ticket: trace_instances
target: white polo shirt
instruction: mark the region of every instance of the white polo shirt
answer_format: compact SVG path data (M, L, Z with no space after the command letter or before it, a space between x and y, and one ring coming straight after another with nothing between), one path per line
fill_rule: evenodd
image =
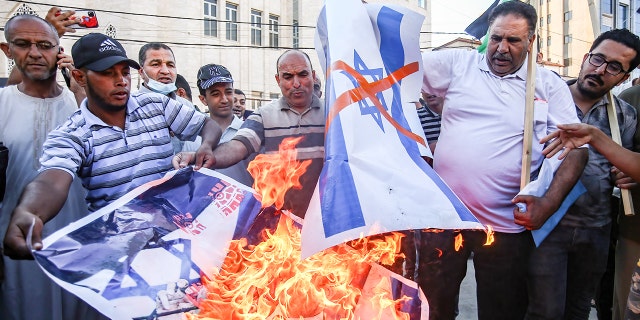
M514 223L512 198L519 192L524 129L524 113L527 69L525 64L513 74L502 77L497 76L490 71L485 55L476 51L456 50L424 52L423 57L425 74L423 87L424 91L445 97L441 131L434 157L434 169L484 225L491 225L496 232L515 233L525 231L523 227ZM555 74L538 66L536 74L536 81L532 159L532 172L538 169L544 157L541 153L543 146L537 142L547 134L556 130L556 124L581 122L577 117L573 100L567 85Z

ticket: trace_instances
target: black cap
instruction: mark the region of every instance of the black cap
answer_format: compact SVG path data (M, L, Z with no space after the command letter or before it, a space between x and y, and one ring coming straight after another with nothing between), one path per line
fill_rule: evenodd
M76 68L80 68L84 67L93 71L103 71L120 62L125 61L132 67L136 69L140 69L139 64L135 61L130 59L126 56L126 52L122 46L118 41L100 33L89 33L76 41L72 47L72 57Z
M198 81L197 80L198 85L201 89L205 90L212 86L213 84L218 83L233 83L232 77L230 73L224 66L220 65L213 64L209 64L200 68L197 75Z

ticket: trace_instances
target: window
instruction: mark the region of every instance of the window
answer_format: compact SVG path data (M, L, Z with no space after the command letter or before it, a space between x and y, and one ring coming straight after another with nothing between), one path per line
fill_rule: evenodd
M425 8L426 10L426 0L418 0L418 6L422 8Z
M238 40L238 33L237 14L237 10L238 6L236 4L228 3L226 5L226 39L236 41Z
M620 3L618 7L617 23L616 28L624 28L629 29L629 9L628 5Z
M251 9L251 44L261 46L262 44L262 12L255 10Z
M279 44L279 17L275 15L269 15L269 46L274 48L278 48Z
M218 36L217 11L217 0L204 0L204 35L216 37Z
M37 12L28 5L24 3L22 3L15 11L13 15L14 16L26 14L38 16Z
M613 1L611 0L601 0L601 12L604 13L613 14Z
M572 19L572 11L568 11L564 13L564 21L568 21Z
M539 27L543 27L544 25L544 18L542 17L540 17L539 22Z
M298 20L293 20L293 35L292 33L293 39L293 48L299 48L299 27Z
M105 30L105 34L110 37L114 39L118 38L117 37L117 30L114 25L109 24Z
M550 24L551 22L551 14L548 14L547 17L547 24Z
M565 35L564 38L564 43L567 44L572 42L572 35L568 34L570 35Z
M547 47L551 46L551 36L548 36L547 39Z

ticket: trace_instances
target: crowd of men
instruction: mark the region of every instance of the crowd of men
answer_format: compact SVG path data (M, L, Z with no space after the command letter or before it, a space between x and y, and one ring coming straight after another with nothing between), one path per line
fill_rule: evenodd
M531 154L534 175L546 157L560 151L563 159L546 193L540 197L520 195L527 69L525 62L535 42L537 15L533 6L516 0L498 5L489 16L489 39L486 53L457 50L423 52L424 80L421 100L415 104L433 155L433 168L481 222L494 228L494 244L486 246L484 230L421 230L407 255L416 259L408 277L417 281L429 303L430 319L455 319L461 282L466 275L467 259L473 260L477 285L478 319L587 319L607 264L612 227L618 221L617 211L610 206L613 187L631 188L640 200L634 181L639 179L640 125L637 117L640 107L640 86L631 87L610 102L606 93L629 78L630 72L640 64L640 38L627 30L610 30L598 36L584 56L578 78L565 83L556 73L536 66L533 140L547 141L547 145L534 143ZM234 86L234 76L219 62L201 66L197 76L198 98L210 113L206 115L194 107L188 82L178 74L172 48L160 42L142 45L137 61L130 59L119 41L99 33L86 34L75 42L68 57L59 47L60 37L69 30L68 11L56 16L57 8L52 8L46 20L29 14L13 17L5 25L5 42L0 45L7 57L15 60L16 84L0 89L0 140L11 151L6 175L8 188L0 210L0 237L4 238L0 298L1 319L90 319L102 316L52 283L32 260L25 237L34 221L33 248L41 250L43 237L92 211L100 209L137 186L156 179L172 169L188 166L214 168L249 186L253 182L245 167L255 154L275 152L284 137L304 137L297 147L297 160L312 160L298 189L288 190L283 207L303 219L324 163L325 106L319 80L306 53L287 49L275 62L275 78L283 96L251 112L245 109L246 95ZM621 319L639 309L626 308L633 270L640 255L639 218L621 215L617 242L613 319ZM579 180L586 189L538 248L531 237L560 206L565 197ZM622 147L610 143L611 130L606 108L614 102ZM56 77L58 67L70 70L69 88L59 85ZM131 70L137 69L143 82L137 90L132 89ZM461 249L454 248L455 238L461 234L465 242ZM524 213L514 203L526 203Z

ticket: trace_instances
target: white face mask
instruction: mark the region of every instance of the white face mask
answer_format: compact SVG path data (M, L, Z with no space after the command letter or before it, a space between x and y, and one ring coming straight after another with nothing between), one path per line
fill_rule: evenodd
M175 82L165 84L155 80L148 76L144 70L143 71L148 79L147 83L146 84L148 88L155 92L160 93L166 95L173 92L177 90L177 88L175 84Z

